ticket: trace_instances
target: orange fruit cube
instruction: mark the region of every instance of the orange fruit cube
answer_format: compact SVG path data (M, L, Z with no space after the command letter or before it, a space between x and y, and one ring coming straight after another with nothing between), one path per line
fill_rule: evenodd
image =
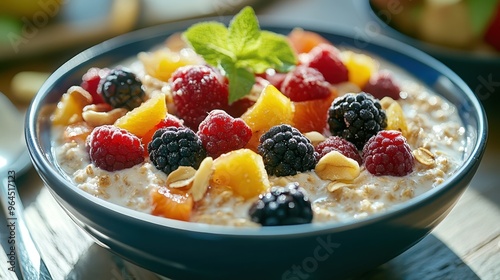
M151 214L157 216L178 220L185 221L189 221L192 211L194 204L192 197L185 190L177 189L172 189L165 187L161 187L152 191L151 195L153 208Z
M241 117L252 130L252 136L246 147L257 152L257 148L261 135L267 131L273 126L281 124L286 124L293 125L293 119L294 109L292 101L284 95L273 85L270 84L265 87L254 105L247 110Z
M139 106L128 112L114 123L117 127L124 129L137 136L141 137L147 133L151 129L162 120L164 119L167 113L167 109L165 95L166 94L160 93L154 95L149 99L144 102Z
M297 102L293 102L295 110L293 120L294 126L302 133L314 131L321 133L323 133L327 126L328 111L333 101L338 95L336 90L333 87L329 96L325 98L305 101Z
M230 187L234 193L243 197L246 199L254 197L266 191L270 186L267 174L262 157L258 154L248 149L239 149L222 155L213 161L214 171L211 178L210 185L216 188L221 187Z

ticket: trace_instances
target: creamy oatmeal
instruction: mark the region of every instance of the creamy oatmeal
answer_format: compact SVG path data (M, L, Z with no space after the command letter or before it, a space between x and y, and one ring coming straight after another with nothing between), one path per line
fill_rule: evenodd
M400 88L400 98L396 100L381 97L380 103L384 111L395 102L403 110L405 129L404 135L412 153L414 165L411 173L403 176L372 175L363 164L358 164L359 173L352 179L331 180L318 175L314 168L308 171L300 171L295 175L278 176L265 174L269 186L283 186L291 182L297 182L311 203L313 214L313 222L336 221L340 222L364 218L374 213L385 211L395 205L404 202L440 185L458 168L462 161L466 145L463 127L455 107L413 79L410 74L377 58L377 71L388 69L394 73ZM87 136L95 125L90 125L77 116L75 120L53 126L54 153L60 166L68 175L77 187L97 197L122 206L146 213L155 213L155 205L151 194L168 185L169 176L155 166L149 157L145 156L143 162L121 170L107 171L97 166L90 157ZM197 187L200 192L189 191L185 194L194 196L195 200L187 220L202 223L241 226L259 226L249 217L249 209L258 199L258 195L241 195L229 186L223 187L219 186L215 187L209 177L213 174L214 165L209 165L206 181L189 175L179 180L182 189ZM152 52L139 54L139 59L135 58L122 64L127 66L141 81L145 92L146 100L157 94L164 94L167 114L176 115L176 107L172 100L173 96L171 82L167 79L162 79L151 74L151 57L163 52L161 48ZM361 92L360 86L351 80L331 85L336 95L341 96L348 92ZM193 53L181 53L169 49L166 56L176 54L188 64L197 63L204 60ZM331 135L327 129L315 133L318 142ZM259 98L259 93L266 87L265 82L253 88L254 98ZM112 108L95 110L107 114ZM219 158L213 158L214 164Z

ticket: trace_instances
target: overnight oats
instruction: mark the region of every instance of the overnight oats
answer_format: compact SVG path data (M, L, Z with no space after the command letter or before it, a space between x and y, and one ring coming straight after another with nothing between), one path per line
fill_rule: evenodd
M454 106L412 78L411 74L372 55L351 49L339 49L318 34L297 28L285 36L260 29L254 11L247 7L234 17L228 27L216 22L205 22L194 25L182 33L171 35L164 44L115 66L88 69L81 83L70 88L62 97L52 115L54 151L59 165L77 187L96 197L135 210L171 219L219 225L252 226L286 225L332 221L345 222L382 212L438 186L459 167L466 149L465 132Z

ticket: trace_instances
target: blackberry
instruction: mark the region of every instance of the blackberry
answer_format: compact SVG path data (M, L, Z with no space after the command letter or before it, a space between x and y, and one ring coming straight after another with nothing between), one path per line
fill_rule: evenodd
M313 213L310 200L308 198L301 189L298 183L288 183L285 187L272 187L268 193L262 194L260 195L258 200L251 206L249 213L251 220L264 226L290 225L310 223L313 218Z
M202 161L206 156L206 153L199 138L191 129L184 127L165 127L157 130L154 134L151 141L148 145L148 151L150 159L155 167L168 175L169 174L180 166L191 166L197 169Z
M136 76L135 74L123 68L117 68L110 71L110 73L102 79L99 89L105 101L113 107L116 108L124 108L131 110L139 106L146 98L142 83Z
M311 170L315 167L316 163L314 148L310 141L295 128L285 124L281 124L273 127L261 136L258 150L263 159L266 170L269 175L282 176L294 175L300 172Z
M368 139L387 126L387 120L386 115L378 100L369 94L363 92L358 94L352 93L346 94L335 99L329 109L328 114L328 121L329 129L332 135L339 136L353 143L359 151L361 150Z

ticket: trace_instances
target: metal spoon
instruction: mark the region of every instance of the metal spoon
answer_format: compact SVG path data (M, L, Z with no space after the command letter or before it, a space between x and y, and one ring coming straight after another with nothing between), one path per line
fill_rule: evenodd
M30 167L31 163L28 152L26 148L23 134L24 128L24 117L9 100L0 91L0 118L2 121L2 125L0 137L0 177L2 178L0 195L9 231L9 247L13 251L8 253L15 253L15 261L12 262L13 268L17 267L20 272L19 278L26 279L52 279L52 278L28 230L24 220L23 207L16 186L16 176L20 176L23 173Z

